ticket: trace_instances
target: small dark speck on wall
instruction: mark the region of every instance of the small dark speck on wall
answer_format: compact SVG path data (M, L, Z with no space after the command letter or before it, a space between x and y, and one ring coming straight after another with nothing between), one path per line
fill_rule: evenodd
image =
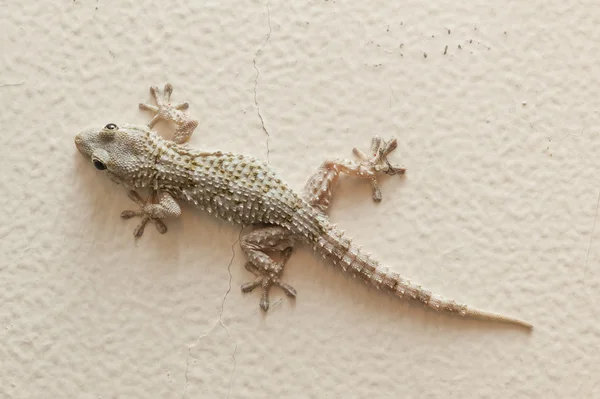
M424 55L424 58L427 58L427 53L422 54Z

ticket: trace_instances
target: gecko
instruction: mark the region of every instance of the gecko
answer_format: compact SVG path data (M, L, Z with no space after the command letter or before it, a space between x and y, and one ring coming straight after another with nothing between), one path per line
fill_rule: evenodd
M397 140L373 137L368 155L353 147L357 160L333 159L323 162L301 191L294 191L269 164L249 156L227 152L203 150L191 146L189 141L199 123L185 111L190 107L187 102L171 104L173 86L167 83L161 91L156 85L149 89L156 105L140 103L139 108L155 114L147 125L109 123L102 127L90 127L77 134L74 140L77 149L96 169L129 190L129 196L140 208L121 212L122 219L141 217L141 222L134 228L134 237L142 237L146 224L153 223L160 234L167 232L163 219L181 217L180 203L184 202L220 218L239 225L255 227L252 231L241 236L240 245L248 260L244 267L257 278L241 286L242 292L249 292L260 286L262 292L259 305L266 312L269 307L269 292L272 287L279 287L291 299L298 295L292 286L282 281L282 273L296 243L305 244L347 273L364 281L371 286L400 298L406 298L436 311L467 317L507 323L531 329L532 325L516 318L476 309L436 295L385 267L361 249L329 220L327 211L340 176L346 175L367 181L371 185L373 201L380 202L382 197L378 181L379 174L404 175L407 169L390 163L387 156L398 147ZM161 120L174 123L175 129L171 139L164 138L152 128ZM150 193L145 201L138 193L139 189L147 189ZM274 260L273 254L279 254L279 260Z

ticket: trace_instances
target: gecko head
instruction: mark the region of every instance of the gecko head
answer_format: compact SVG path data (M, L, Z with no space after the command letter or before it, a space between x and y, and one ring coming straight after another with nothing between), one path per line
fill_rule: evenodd
M75 136L75 144L80 153L91 162L94 167L101 171L106 171L110 178L118 183L131 180L132 175L143 162L143 152L149 130L147 126L124 125L119 127L112 122L101 128L91 128L84 130Z

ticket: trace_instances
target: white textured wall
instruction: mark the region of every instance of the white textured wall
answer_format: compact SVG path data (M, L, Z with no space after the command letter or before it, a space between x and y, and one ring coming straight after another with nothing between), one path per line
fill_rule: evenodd
M209 1L3 0L0 15L0 163L0 247L0 398L439 398L600 398L600 309L600 225L595 227L600 189L598 177L600 140L597 100L600 87L600 13L594 1L475 1L461 7L454 1ZM289 262L285 277L300 293L294 303L274 289L271 301L278 302L265 317L258 307L259 293L242 295L239 286L253 277L243 269L244 257L236 243L240 230L187 207L181 220L169 222L169 233L162 237L151 226L137 244L131 235L136 222L119 220L120 211L132 206L125 193L85 162L73 146L73 136L84 127L115 122L145 123L150 116L137 110L137 102L148 99L148 85L172 82L176 99L188 101L200 124L191 142L198 147L228 149L266 158L298 189L326 156L349 156L352 145L367 148L373 134L399 137L399 147L392 159L408 167L407 176L383 181L383 203L374 205L366 183L344 180L336 194L331 218L390 267L436 292L477 307L523 318L536 326L531 334L509 327L442 316L379 294L326 265L303 248Z

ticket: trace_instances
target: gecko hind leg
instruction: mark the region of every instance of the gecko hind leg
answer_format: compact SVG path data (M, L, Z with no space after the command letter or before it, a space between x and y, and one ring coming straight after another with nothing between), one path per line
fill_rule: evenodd
M189 106L187 102L171 105L170 100L173 89L172 85L168 83L164 86L162 98L158 87L154 86L150 87L150 92L155 101L156 106L144 103L139 104L140 109L144 110L148 110L156 114L147 125L151 128L160 120L173 121L178 126L173 136L173 141L179 144L182 144L189 140L198 124L197 120L192 119L189 115L184 112Z
M404 174L406 170L405 168L397 165L393 165L388 161L387 157L397 146L397 140L393 139L386 141L376 136L372 139L370 155L365 154L357 148L353 148L353 153L359 158L359 162L343 159L325 161L319 168L317 172L307 181L302 193L303 197L314 207L323 212L327 210L335 187L341 173L368 180L371 184L373 192L373 200L377 202L381 201L381 192L378 183L376 174L381 172L389 175Z
M253 231L241 238L240 245L248 257L249 261L245 264L245 268L257 277L254 281L243 284L240 289L244 292L250 292L260 285L262 289L262 294L260 302L260 306L265 312L269 307L269 291L272 286L279 286L289 298L294 298L296 295L296 290L291 286L281 281L280 278L285 264L289 259L293 251L293 244L292 233L281 227L264 227ZM281 252L281 259L275 262L266 252Z

